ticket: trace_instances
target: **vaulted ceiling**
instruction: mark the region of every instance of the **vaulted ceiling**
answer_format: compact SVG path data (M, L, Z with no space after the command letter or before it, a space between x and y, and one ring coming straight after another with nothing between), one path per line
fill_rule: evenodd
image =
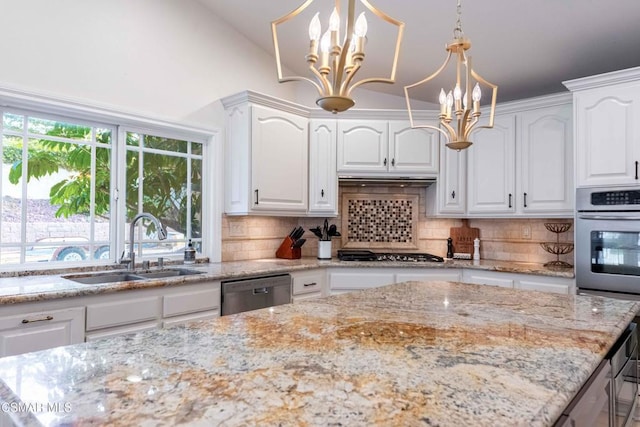
M463 0L462 5L462 25L465 35L473 42L470 52L476 70L486 79L499 86L498 102L565 91L562 81L640 65L640 0ZM370 0L372 4L394 18L406 23L395 84L369 84L367 89L403 97L403 86L420 80L435 71L445 59L445 45L452 39L456 18L456 0ZM253 42L273 54L271 22L299 6L304 0L198 0ZM308 49L307 28L311 17L316 11L320 12L325 29L334 0L316 0L305 12L289 23L280 36L284 65L295 73L306 75L307 67L304 57ZM389 73L389 56L393 46L393 35L387 26L367 12L369 24L368 43L362 76L385 75ZM376 50L369 46L380 39L382 43Z

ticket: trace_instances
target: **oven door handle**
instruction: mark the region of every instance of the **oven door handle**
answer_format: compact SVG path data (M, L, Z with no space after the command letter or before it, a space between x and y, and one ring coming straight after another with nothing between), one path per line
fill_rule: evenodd
M580 219L591 220L640 220L640 216L629 216L595 215L589 215L582 214L578 215L579 220Z

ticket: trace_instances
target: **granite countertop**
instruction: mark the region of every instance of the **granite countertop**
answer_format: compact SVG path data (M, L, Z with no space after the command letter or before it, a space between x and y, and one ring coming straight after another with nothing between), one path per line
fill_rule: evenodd
M310 257L295 260L273 259L212 263L202 263L185 266L178 266L201 271L203 274L140 281L120 282L88 285L75 282L64 277L68 275L80 275L89 273L89 271L61 274L53 270L45 270L22 273L16 277L8 275L0 276L0 305L39 301L63 298L108 293L127 290L169 286L235 278L246 276L273 274L327 267L376 268L459 268L541 275L557 277L574 278L573 269L548 269L541 264L486 260L475 261L465 260L449 260L443 263L393 262L389 261L381 262L326 260L319 260Z
M410 282L253 311L171 328L112 338L0 359L0 399L3 406L29 404L30 412L7 411L24 425L281 425L328 425L551 426L575 395L640 308L640 303L592 296L560 295L460 283L438 282Z

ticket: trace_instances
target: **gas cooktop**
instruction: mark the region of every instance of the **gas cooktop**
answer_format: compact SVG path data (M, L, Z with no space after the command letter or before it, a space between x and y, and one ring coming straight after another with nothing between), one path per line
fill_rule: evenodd
M343 261L390 261L413 262L444 262L443 258L439 256L426 253L404 253L400 252L396 253L376 253L366 250L338 250L338 258Z

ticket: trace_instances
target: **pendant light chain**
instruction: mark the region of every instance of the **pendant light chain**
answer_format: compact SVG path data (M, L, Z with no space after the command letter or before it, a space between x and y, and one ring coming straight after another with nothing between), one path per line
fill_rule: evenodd
M457 17L456 26L454 29L454 38L458 39L464 37L464 33L462 29L461 16L461 0L457 0Z

